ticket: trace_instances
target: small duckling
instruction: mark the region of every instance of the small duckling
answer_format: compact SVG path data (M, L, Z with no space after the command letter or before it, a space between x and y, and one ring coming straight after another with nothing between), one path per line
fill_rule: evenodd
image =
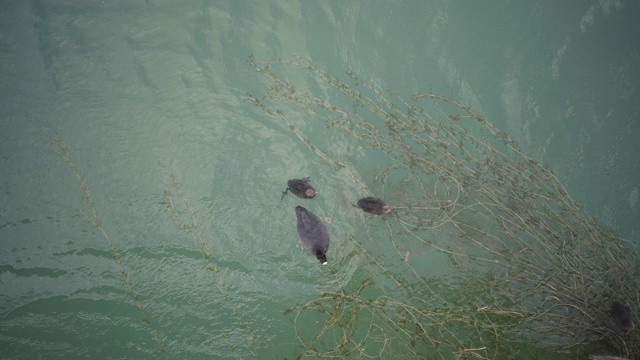
M621 327L629 335L634 329L634 325L632 319L633 316L630 305L620 303L618 302L614 302L611 307L610 312L612 318L616 321L617 325Z
M283 193L281 200L287 195L286 194L290 191L299 197L311 199L317 195L317 191L309 184L309 177L301 179L294 179L288 180L287 185L288 185L287 189Z
M352 206L357 207L365 211L377 215L381 215L386 214L392 211L395 207L388 205L386 205L384 201L378 198L372 197L366 197L358 200L357 205Z

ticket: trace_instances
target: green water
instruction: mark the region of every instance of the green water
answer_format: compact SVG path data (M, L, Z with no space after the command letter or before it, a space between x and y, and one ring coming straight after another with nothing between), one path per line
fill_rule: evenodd
M294 125L310 142L347 167L351 176L319 157L285 127L250 104L245 96L265 93L266 82L246 61L250 54L260 61L302 55L339 76L347 70L406 97L431 90L469 106L512 135L531 157L550 165L576 200L604 226L610 227L631 244L640 241L640 162L638 158L640 59L638 4L633 1L577 1L530 3L377 2L113 1L4 1L0 6L0 194L0 357L8 359L37 358L150 358L294 358L303 352L287 309L322 294L355 287L368 277L381 282L377 291L384 294L387 285L353 238L379 251L381 261L395 269L404 263L385 236L385 221L358 213L350 204L363 195L392 196L372 178L386 163L384 155L361 149L353 139L327 130L301 110ZM294 206L304 205L327 222L331 240L326 268L297 247ZM311 201L289 196L279 201L288 178L309 176L320 194ZM314 317L304 316L297 325L314 329ZM72 162L66 162L56 139L63 139ZM308 78L308 88L320 95L327 91ZM420 269L437 274L441 266L423 263Z

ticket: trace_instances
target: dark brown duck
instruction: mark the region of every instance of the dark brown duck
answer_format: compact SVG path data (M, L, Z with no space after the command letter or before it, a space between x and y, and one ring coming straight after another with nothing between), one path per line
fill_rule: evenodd
M619 327L625 331L628 335L632 332L634 328L632 311L630 305L624 304L618 302L614 302L611 307L610 312L611 316Z
M327 229L324 223L315 215L303 207L298 206L295 208L297 220L297 229L300 243L304 250L316 256L319 261L325 266L327 263L326 253L329 246L329 237Z
M357 205L353 205L359 208L366 212L368 212L376 215L380 215L388 213L393 210L393 206L386 205L384 201L378 198L372 197L366 197L358 200Z
M297 196L302 198L306 198L310 199L316 196L317 192L309 183L309 177L301 179L292 179L287 182L288 187L283 193L281 200L290 191Z

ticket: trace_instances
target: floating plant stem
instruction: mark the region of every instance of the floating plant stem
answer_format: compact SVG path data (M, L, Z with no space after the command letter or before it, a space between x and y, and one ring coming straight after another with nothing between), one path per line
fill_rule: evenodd
M621 331L610 318L611 302L625 303L638 314L640 310L640 281L638 252L590 216L570 195L551 169L526 155L518 143L486 118L457 101L431 92L418 94L407 100L347 71L345 80L303 58L262 62L250 57L248 61L267 83L263 96L248 96L248 101L275 121L288 127L293 135L329 164L337 164L360 187L378 186L385 191L385 200L395 206L395 212L375 224L387 224L389 244L396 250L391 258L378 245L382 239L349 237L366 260L364 265L376 282L367 286L378 291L339 289L289 310L298 328L307 317L324 319L322 326L295 333L304 350L300 357L372 356L404 358L502 358L518 352L523 346L536 352L568 351L578 355L588 347L614 348L621 356L640 358L640 335ZM390 162L373 180L362 181L349 161L320 150L290 120L303 110L311 126L324 127L328 135L338 133L349 135L360 146L378 152ZM428 263L437 260L438 269L429 269ZM323 89L321 94L302 89Z
M239 319L241 323L241 327L246 334L248 340L245 345L253 356L257 359L259 358L255 345L256 338L251 325L251 321L247 316L242 314L232 295L225 286L218 266L213 253L209 248L204 217L197 215L196 211L191 202L181 189L181 185L173 175L170 182L165 186L164 195L164 200L175 223L182 230L193 237L198 246L198 250L206 264L206 268L211 271L214 286L224 297L234 316ZM241 358L243 357L237 353L237 348L230 344L227 338L231 351Z
M62 137L58 136L54 141L55 150L65 161L75 178L80 189L84 192L86 205L89 207L90 214L83 213L86 219L92 223L100 232L109 245L112 259L117 265L128 292L132 301L138 310L146 327L148 328L156 345L158 350L165 359L167 356L167 351L161 343L157 332L153 326L150 319L146 313L142 302L136 292L132 282L129 276L119 251L105 229L96 210L88 181L86 179L77 168L72 159L70 151Z

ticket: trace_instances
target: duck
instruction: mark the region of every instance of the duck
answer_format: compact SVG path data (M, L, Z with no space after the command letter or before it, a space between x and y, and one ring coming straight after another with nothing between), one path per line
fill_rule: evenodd
M287 194L289 190L298 197L310 199L315 197L318 192L310 185L309 181L309 177L301 179L294 179L288 180L287 184L288 186L282 194L281 201Z
M624 304L618 302L614 302L611 307L610 314L620 328L624 330L628 335L633 331L634 325L632 319L632 311L630 305Z
M378 198L372 197L365 197L358 200L357 205L353 205L353 206L361 209L366 212L371 213L375 215L381 215L386 214L392 211L395 207L388 205L386 205L384 201Z
M303 249L315 256L322 265L327 265L327 260L326 253L329 247L330 238L325 224L315 215L302 206L296 206L295 210L297 221L297 229L299 237L299 241Z

